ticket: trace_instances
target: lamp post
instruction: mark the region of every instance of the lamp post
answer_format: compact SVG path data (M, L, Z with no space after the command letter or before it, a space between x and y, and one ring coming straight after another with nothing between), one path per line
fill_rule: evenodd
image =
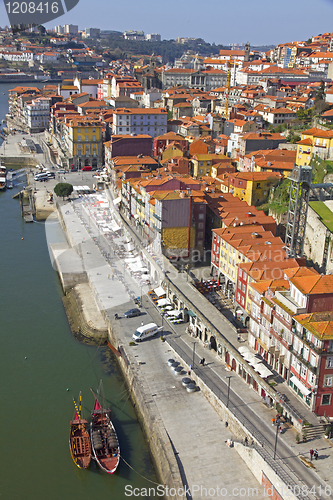
M228 388L227 399L227 403L226 407L228 408L229 404L230 388L230 379L233 377L231 376L227 376L224 378L228 379Z
M193 355L192 366L192 370L194 370L195 356L195 346L197 342L194 341L192 342L193 346Z
M277 424L276 435L275 440L274 455L273 459L275 460L276 456L277 442L279 429L280 425L279 424L279 420Z

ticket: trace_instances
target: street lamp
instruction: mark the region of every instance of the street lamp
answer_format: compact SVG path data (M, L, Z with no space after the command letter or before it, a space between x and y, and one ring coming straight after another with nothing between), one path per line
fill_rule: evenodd
M276 427L277 427L276 431L275 444L274 451L274 455L273 459L275 460L276 456L277 443L278 435L280 424L280 422L278 418L276 421Z
M224 378L228 379L228 388L227 399L227 403L226 407L228 408L229 404L230 386L230 379L233 377L231 376L227 376Z
M195 356L195 346L197 342L195 341L192 342L193 346L193 355L192 366L192 370L194 370Z

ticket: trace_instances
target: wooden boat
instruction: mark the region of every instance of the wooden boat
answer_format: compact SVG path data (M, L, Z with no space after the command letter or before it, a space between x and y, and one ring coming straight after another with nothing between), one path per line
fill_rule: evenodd
M92 455L101 469L109 474L113 474L116 470L119 464L120 458L120 449L116 431L110 418L111 410L103 408L99 401L98 397L93 393L95 400L94 408L91 414L92 419L90 426L91 445L92 449Z
M81 394L80 392L79 405L80 411L77 407L75 400L73 399L76 411L74 419L70 423L70 432L69 445L72 458L77 467L84 469L88 468L90 464L91 460L91 443L89 433L86 427L88 421L81 418Z

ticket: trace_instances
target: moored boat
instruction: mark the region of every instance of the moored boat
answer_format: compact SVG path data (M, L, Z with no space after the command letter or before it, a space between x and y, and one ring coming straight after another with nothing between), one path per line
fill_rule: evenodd
M89 432L86 428L88 421L81 418L81 394L80 392L79 405L79 410L73 397L75 408L75 415L74 419L70 423L70 432L69 445L72 458L77 467L84 469L88 468L90 464L91 460L91 444Z
M6 188L6 177L7 171L4 163L1 159L0 161L0 190L5 190Z
M116 432L110 417L111 411L112 410L103 408L102 404L100 404L98 397L93 393L95 400L94 408L91 414L92 419L90 426L90 431L92 452L92 456L102 470L112 475L116 470L119 464L120 458L120 448Z

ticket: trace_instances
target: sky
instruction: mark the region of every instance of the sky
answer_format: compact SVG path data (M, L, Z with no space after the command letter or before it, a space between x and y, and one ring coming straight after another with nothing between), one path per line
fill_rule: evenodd
M142 30L146 33L160 33L163 39L174 39L178 37L189 37L202 38L207 42L226 45L233 43L245 43L249 41L251 45L273 45L298 40L306 40L313 35L333 31L333 0L280 0L276 3L272 0L205 0L171 0L159 3L151 0L124 0L116 2L108 0L80 0L77 6L67 13L44 26L48 29L53 29L55 25L76 24L81 30L87 27L123 31L130 29L135 30ZM9 23L4 4L7 0L0 0L0 27Z

